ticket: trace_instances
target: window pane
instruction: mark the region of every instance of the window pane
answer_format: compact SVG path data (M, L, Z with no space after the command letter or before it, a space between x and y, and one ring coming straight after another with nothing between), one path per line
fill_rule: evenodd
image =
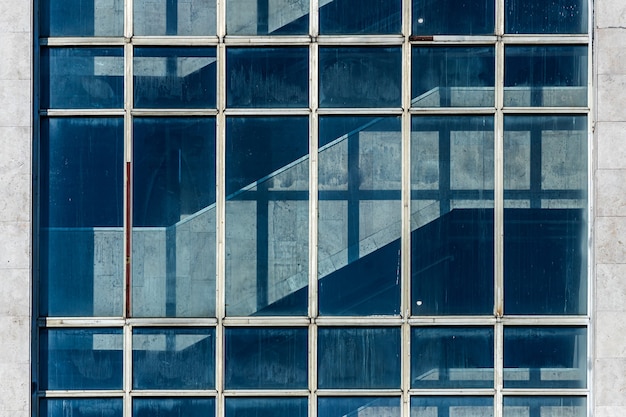
M319 8L320 34L396 34L401 32L401 0L336 0L334 1L321 1Z
M526 396L522 397L504 397L503 405L504 417L583 417L587 416L587 411L586 398L582 397L571 397L539 396L535 397Z
M215 387L215 347L214 328L179 328L173 329L151 328L136 328L133 332L133 388L138 389L210 389Z
M226 417L307 417L308 413L307 398L287 398L274 397L270 398L226 398L225 403Z
M183 416L188 417L215 417L215 398L149 398L133 397L133 417L179 417Z
M488 388L493 386L494 337L492 328L426 327L424 328L411 328L411 388Z
M411 417L440 417L444 416L451 417L464 417L468 416L475 417L491 417L494 415L493 406L493 397L462 397L440 396L431 396L429 397L411 397Z
M76 417L123 417L123 402L121 398L83 399L73 398L75 399L63 398L42 398L40 401L40 411L39 415L43 417L65 417L69 416Z
M318 386L322 389L373 389L400 388L400 328L362 328L318 328Z
M587 358L587 329L580 327L540 327L536 328L524 327L505 327L504 332L504 387L509 388L586 388Z
M587 219L587 125L586 116L534 116L506 116L504 123L504 187L505 208L504 215L504 268L505 314L585 314L587 309Z
M225 389L306 389L308 384L307 359L308 346L307 341L307 328L225 328Z
M378 47L319 47L319 74L320 86L319 101L321 107L401 107L401 48L397 47L382 48Z
M320 141L319 160L319 211L318 250L319 314L345 315L399 314L400 304L399 265L400 259L401 207L400 203L401 175L401 119L394 117L322 117L319 122Z
M216 101L216 53L215 48L175 48L146 47L135 48L133 65L134 77L134 103L135 107L152 108L202 108L215 107Z
M283 0L266 0L262 1L252 0L226 0L226 22L228 35L286 35L307 34L309 25L309 0L291 0L287 3Z
M493 34L495 21L494 0L412 0L412 34L417 35L482 35Z
M214 0L135 0L133 5L134 23L134 35L168 35L191 36L214 35L216 31L216 4Z
M123 120L119 118L54 118L42 120L40 148L40 222L39 245L40 293L40 313L45 316L121 316L123 295L122 289L124 261L123 248Z
M41 48L41 108L123 108L123 96L124 84L123 79L124 67L123 48L85 48L74 47L70 48Z
M133 219L132 256L133 315L145 317L207 317L215 314L215 246L216 242L215 195L215 120L211 118L135 118L133 128Z
M40 2L41 8L40 22L41 26L41 35L45 37L50 36L123 36L123 22L124 0L105 1L101 0L44 0Z
M413 315L493 314L493 245L494 129L492 116L417 116L412 118L411 149L411 242L412 298L411 307Z
M308 117L246 117L242 118L228 118L226 122L226 307L228 315L244 316L249 315L305 315L307 311L308 255Z
M455 47L412 47L412 107L470 107L483 106L494 107L494 100L495 64L493 47Z
M123 338L121 329L111 329L99 328L97 329L42 329L40 335L40 388L44 390L89 390L122 389L122 352Z
M400 399L396 397L320 397L318 400L318 417L348 417L371 416L400 417Z
M563 34L578 34L587 33L588 18L587 9L588 2L584 0L505 0L505 33L514 33Z
M585 106L587 102L587 68L587 46L506 46L505 51L505 77L504 106Z
M227 106L240 108L259 107L263 108L270 107L308 107L308 48L227 48Z

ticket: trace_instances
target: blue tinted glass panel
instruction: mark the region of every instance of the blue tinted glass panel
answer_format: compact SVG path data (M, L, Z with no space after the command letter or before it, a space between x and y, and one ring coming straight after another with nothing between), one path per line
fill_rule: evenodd
M308 117L246 117L242 118L226 118L226 309L228 315L244 316L249 315L303 315L307 314L308 256Z
M320 34L395 34L401 32L401 0L336 0L328 2L321 2L319 13Z
M504 327L504 387L509 388L586 388L587 362L587 329L580 327L539 327L535 328L527 327Z
M504 397L503 402L503 413L504 417L531 417L535 416L544 417L560 416L577 417L587 417L587 403L586 398L582 397L533 396L521 396L519 397Z
M122 314L123 246L123 122L122 118L55 118L42 120L39 156L41 177L40 186L40 231L39 235L40 301L40 313L45 316L118 316Z
M580 34L587 33L588 20L587 11L588 2L584 0L505 0L505 32L525 34L533 33L542 34Z
M152 328L140 328L133 331L133 388L138 389L210 389L215 387L215 344L214 329L208 328L180 328L174 329Z
M370 416L400 417L400 407L401 403L400 398L394 397L321 397L318 400L318 417L347 417Z
M45 329L41 331L39 344L40 374L40 381L41 389L54 390L87 390L110 389L122 389L122 349L123 341L121 329L111 329L99 328L97 329Z
M204 317L215 314L215 149L215 120L211 118L135 118L133 128L133 181L133 302L133 316Z
M411 397L411 417L430 417L453 416L490 417L494 417L493 401L493 397L463 397L441 396L419 397Z
M585 106L587 102L588 69L587 58L588 51L586 46L571 46L506 46L505 51L505 77L504 106Z
M214 35L216 31L216 0L135 0L133 4L133 27L135 35L165 36L191 36Z
M40 14L41 36L123 36L123 22L124 0L114 0L105 2L97 0L41 0Z
M123 48L85 48L74 47L70 48L42 48L41 55L41 108L123 108L123 79L124 67Z
M386 48L376 47L365 48L361 47L319 47L319 76L320 84L319 101L321 107L399 107L401 103L401 47L390 47Z
M318 387L324 389L373 389L400 388L400 328L318 328Z
M179 417L183 416L188 417L215 417L215 398L147 398L135 397L133 400L133 417Z
M66 398L41 398L39 408L39 415L43 417L65 417L69 416L76 417L123 417L123 402L121 398L105 398L97 399L87 398L89 399L77 398L72 399Z
M135 107L152 108L200 108L215 107L216 101L216 53L215 48L147 48L135 48L133 64L134 78L134 103Z
M412 47L412 107L461 107L494 106L495 59L493 47Z
M308 383L307 360L308 345L307 328L226 328L225 333L225 389L306 389Z
M413 315L493 314L493 245L494 129L492 116L417 116L412 118L411 149L411 289L412 293L411 310Z
M552 314L556 315L585 314L587 310L587 147L587 116L534 116L506 116L504 122L504 196L505 200L504 223L504 306L506 314Z
M493 386L493 377L494 343L493 328L428 327L422 328L413 327L411 331L411 388L488 388Z
M255 107L265 108L270 107L308 107L308 48L227 48L227 106L240 108Z
M401 209L400 201L401 177L401 119L394 117L359 117L321 116L319 122L320 142L319 157L319 196L318 263L319 313L325 315L354 315L399 314L400 304L399 263L400 259Z
M286 3L282 0L266 0L262 1L252 0L226 0L226 29L228 35L288 35L307 34L309 26L309 0L292 0Z
M495 0L412 0L412 35L486 35L494 33L495 15Z
M225 405L226 413L226 417L307 417L308 411L307 398L287 398L273 397L271 398L226 398Z

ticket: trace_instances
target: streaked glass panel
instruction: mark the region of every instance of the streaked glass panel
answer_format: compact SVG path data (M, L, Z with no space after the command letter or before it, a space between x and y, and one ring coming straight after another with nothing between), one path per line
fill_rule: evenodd
M308 330L304 328L225 328L225 389L306 389L308 385L307 357L308 347Z
M587 329L582 327L504 327L504 388L587 388Z
M505 0L505 33L511 33L530 34L534 33L541 34L580 34L587 33L588 21L588 2L584 0Z
M39 415L43 417L66 417L70 416L75 417L123 417L123 398L41 398L39 406Z
M494 371L493 367L494 355L494 341L493 328L467 327L412 327L411 332L411 388L488 388L493 386Z
M332 1L322 0L319 6L320 34L399 34L401 30L401 0L336 0Z
M211 328L134 328L133 333L133 389L194 389L198 390L215 388L215 330Z
M123 294L122 288L124 263L123 246L123 189L124 185L123 118L46 118L41 120L41 137L39 152L40 176L39 225L40 314L46 316L122 316Z
M133 315L143 317L204 317L215 315L215 247L216 243L215 170L215 118L134 118L133 133L133 217L132 256Z
M286 108L297 107L308 107L308 80L309 64L307 48L233 48L227 48L227 106L239 108L261 107L259 108L276 107Z
M216 107L216 51L214 47L199 48L145 47L136 47L134 51L133 69L134 83L134 107L151 108L205 108Z
M318 387L322 389L383 389L400 388L400 329L393 327L365 327L351 328L333 327L333 328L318 328Z
M518 397L504 397L503 402L503 413L504 417L587 417L587 401L585 397L544 396L520 396Z
M572 106L585 106L587 101L588 67L587 61L588 51L586 46L561 45L557 46L505 46L505 55L504 106L541 106L545 107Z
M307 34L309 26L309 0L226 0L226 29L228 35L288 35Z
M413 46L412 51L412 107L491 107L495 105L494 98L495 66L494 47L419 47Z
M133 417L211 417L215 417L215 398L196 398L192 397L176 398L162 398L134 397L132 402L133 406Z
M506 314L585 314L587 310L587 237L587 119L585 115L511 116L504 118L504 196L505 200L504 223L504 306Z
M124 0L41 0L40 5L40 23L41 35L45 37L52 36L123 36L123 22Z
M320 107L401 107L401 47L319 47L319 99Z
M308 295L308 177L308 117L236 117L226 119L226 311L228 315L242 316L253 315L306 315Z
M123 99L124 83L123 79L124 67L123 48L84 48L80 47L62 48L58 47L48 48L43 47L41 51L41 81L40 88L42 108L74 109L79 108L123 108Z
M412 121L411 144L411 287L412 295L411 310L413 315L493 314L493 237L494 129L492 116L413 116Z
M39 358L40 390L89 390L122 389L122 357L123 338L121 329L96 328L98 329L41 329L39 344Z
M177 35L182 36L191 36L214 35L216 31L216 0L135 0L133 4L134 30L134 35L167 36Z
M412 35L486 35L494 33L495 17L495 0L412 0Z
M307 398L283 398L279 397L265 398L229 398L227 397L225 401L226 417L307 417L308 413L308 403Z
M319 198L318 259L319 313L325 315L353 315L400 314L400 280L399 275L401 218L401 120L395 117L369 117L321 116L319 123Z
M411 417L475 417L494 417L493 401L493 397L471 396L462 397L442 396L417 397L411 397Z
M400 407L401 403L400 398L396 397L320 397L318 400L318 417L352 417L371 416L400 417L401 413Z

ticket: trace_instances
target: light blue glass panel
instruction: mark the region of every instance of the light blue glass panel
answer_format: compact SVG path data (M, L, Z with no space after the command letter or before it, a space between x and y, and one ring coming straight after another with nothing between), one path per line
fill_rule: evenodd
M559 417L563 416L572 417L587 417L587 401L585 397L545 396L527 396L511 397L505 396L503 400L503 417Z
M541 34L580 34L587 33L588 19L588 2L584 0L505 0L505 33L511 33L530 34L534 33Z
M225 328L225 389L306 389L308 384L307 355L308 349L307 342L308 336L306 328Z
M334 1L322 1L319 6L320 34L397 34L401 32L401 0L336 0Z
M39 159L41 178L40 186L39 225L40 314L44 316L121 316L123 295L122 289L124 260L123 249L123 189L124 185L123 158L123 118L52 118L42 120Z
M308 413L307 402L307 398L289 398L274 397L270 398L226 398L225 405L226 413L226 417L307 417Z
M182 48L152 47L137 47L134 52L133 68L134 84L134 106L145 108L205 108L216 107L216 51L214 47Z
M504 388L587 388L587 328L579 327L504 327Z
M325 315L354 315L399 314L400 306L400 282L399 275L401 220L400 194L401 184L401 119L394 117L367 117L321 116L319 123L320 140L319 161L319 192L318 265L319 313Z
M546 46L506 46L505 55L504 106L511 106L556 107L563 106L586 106L587 102L588 68L588 51L586 46L573 45Z
M400 417L401 413L400 408L401 403L400 398L396 397L320 397L318 400L318 417L347 417L370 416Z
M366 327L352 328L338 328L318 328L318 387L324 389L385 389L400 388L400 328L370 328Z
M123 81L124 67L123 48L82 48L78 47L66 48L41 48L41 108L123 108L123 95L124 85Z
M411 398L411 417L446 417L451 416L494 417L493 401L492 397L473 396L469 397L436 396L422 397L416 396Z
M495 17L495 0L412 0L412 35L486 35L494 33Z
M226 0L226 29L228 35L288 35L307 34L309 26L309 0L290 0L286 2L282 0Z
M133 4L133 11L134 35L162 36L199 36L214 35L216 31L216 0L135 0Z
M211 328L178 328L174 329L160 328L136 328L133 332L133 389L194 389L198 390L215 388L215 330Z
M133 223L132 256L133 315L145 317L204 317L215 315L215 247L216 243L215 170L215 119L208 118L135 118L133 128Z
M493 47L414 47L412 49L412 107L494 107L495 60Z
M97 328L99 329L41 329L39 344L39 356L40 390L87 390L122 389L122 355L123 339L121 329Z
M176 398L155 398L133 397L133 417L215 417L215 398L196 398L192 397Z
M124 1L120 0L105 1L101 0L40 0L40 19L41 35L45 37L50 36L123 36L123 23Z
M320 86L319 97L320 107L401 107L401 47L319 47L319 78Z
M123 402L121 398L41 398L39 408L39 415L43 417L66 417L70 416L75 417L123 417Z

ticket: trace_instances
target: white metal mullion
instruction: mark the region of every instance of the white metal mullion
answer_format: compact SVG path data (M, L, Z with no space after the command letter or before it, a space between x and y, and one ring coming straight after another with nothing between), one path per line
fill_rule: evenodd
M132 357L132 326L125 325L123 329L123 363L124 399L123 406L124 416L128 417L132 416L132 398L131 394L132 390L132 374L133 370Z

